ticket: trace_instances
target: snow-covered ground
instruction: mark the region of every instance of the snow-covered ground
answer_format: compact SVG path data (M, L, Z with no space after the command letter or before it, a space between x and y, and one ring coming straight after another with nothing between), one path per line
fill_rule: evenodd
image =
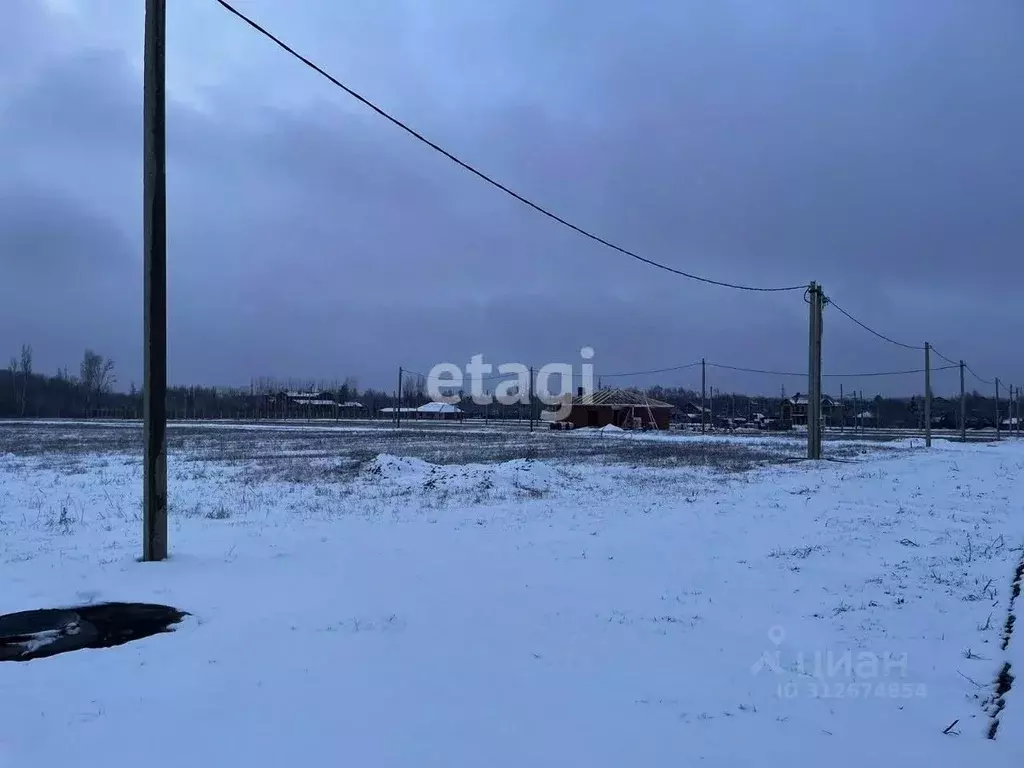
M1022 556L1024 443L866 446L851 443L839 461L783 464L792 446L719 461L694 451L695 437L649 443L610 436L514 437L534 459L507 457L508 444L486 444L478 464L419 446L412 457L292 443L263 458L270 437L256 430L236 431L253 451L199 437L172 444L170 560L139 564L141 468L135 446L111 437L106 443L53 427L0 427L0 613L107 600L152 600L191 612L177 631L114 648L78 651L25 663L0 663L0 766L105 766L143 759L148 768L241 765L505 766L792 765L862 766L868 761L943 766L1024 765L1024 682L1004 696L997 737L989 740L994 679L1007 660L1024 671L1024 629L1002 649L1013 576ZM609 445L607 462L593 445Z

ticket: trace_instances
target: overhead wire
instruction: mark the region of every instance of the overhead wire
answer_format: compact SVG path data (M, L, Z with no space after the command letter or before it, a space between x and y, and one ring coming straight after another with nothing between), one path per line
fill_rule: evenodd
M577 225L514 190L433 141L335 77L225 0L215 0L222 8L375 113L468 172L540 214L590 240L647 265L701 283L751 292L785 292L799 290L808 291L808 284L781 286L754 286L709 278L682 270L643 256L631 250L616 244ZM869 333L886 342L906 349L923 350L924 346L902 342L876 330L857 318L829 297L825 297L825 301L843 315ZM830 377L884 376L923 372L919 369L910 371L874 372L859 374L821 374ZM642 372L603 374L610 377L669 372L697 365L692 365ZM734 368L772 375L801 376L806 374ZM967 366L973 376L983 383L992 384L996 382L983 378ZM933 348L939 357L955 367L960 365ZM731 368L730 366L716 365L720 368Z
M935 353L938 357L955 367L959 367L959 362L952 360L940 352L932 345L930 348L931 352Z
M646 257L624 247L618 245L575 224L519 193L455 155L359 93L330 74L225 0L215 0L219 5L292 56L386 120L465 170L544 216L593 241L640 262L694 281L717 286L752 292L781 292L807 289L806 284L777 287L753 286L712 279L678 269Z
M976 373L971 367L965 363L965 369L980 382L989 385L994 385L996 381L985 379Z
M892 376L925 373L925 368L897 371L882 371L851 373L822 373L822 378L850 378L873 377ZM809 375L805 372L785 372L725 365L708 362L708 366L722 369L759 374L796 377L804 377ZM934 372L951 369L958 366L946 366L930 369Z
M688 369L701 365L701 360L688 364L665 368L643 371L612 373L600 373L600 378L622 377L631 376L637 376L671 372Z
M907 344L894 339L875 330L855 317L836 303L831 298L827 298L827 304L834 307L838 311L859 326L870 333L887 342L907 349L918 350L924 350L924 346Z

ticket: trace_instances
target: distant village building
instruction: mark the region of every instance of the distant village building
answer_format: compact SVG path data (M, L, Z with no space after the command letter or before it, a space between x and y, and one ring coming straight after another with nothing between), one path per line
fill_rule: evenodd
M781 421L796 426L806 426L808 417L808 398L806 394L796 393L791 397L783 399L781 406ZM821 415L825 424L831 423L833 414L837 406L837 402L830 397L824 395L821 399Z
M442 402L429 402L416 409L417 414L419 418L445 419L452 420L461 420L463 414L463 410L454 404Z
M430 402L418 407L403 407L399 408L391 407L380 408L379 412L383 417L394 418L398 414L404 419L463 420L465 411L453 404L441 402Z
M675 407L668 403L651 398L637 391L618 389L602 389L589 394L583 394L581 387L576 397L571 399L569 413L560 421L567 421L576 428L613 426L625 429L648 429L669 430L670 417Z

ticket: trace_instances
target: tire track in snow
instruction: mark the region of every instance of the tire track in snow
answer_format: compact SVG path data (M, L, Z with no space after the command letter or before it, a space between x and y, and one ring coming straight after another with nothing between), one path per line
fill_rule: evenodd
M1005 706L1005 696L1011 689L1015 676L1011 673L1012 664L1005 660L995 680L995 689L991 705L991 721L987 735L989 739L995 739L999 728L1002 713ZM1024 553L1017 566L1012 584L1007 617L1004 628L1001 649L1007 651L1011 643L1016 622L1016 604L1019 597L1024 579Z

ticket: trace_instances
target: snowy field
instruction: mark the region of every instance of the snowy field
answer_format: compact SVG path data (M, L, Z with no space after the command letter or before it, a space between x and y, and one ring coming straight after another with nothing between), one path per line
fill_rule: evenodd
M1024 766L1024 682L994 699L1000 669L1024 670L1021 629L1003 646L1024 539L1024 441L965 445L938 441L927 453L919 440L883 444L829 441L830 462L807 463L799 439L630 436L610 433L514 433L485 429L402 429L175 425L169 432L170 560L139 564L141 472L139 430L132 425L0 424L0 613L109 600L159 601L191 613L175 632L108 649L84 650L24 663L0 663L0 766L109 766L142 759L148 768L192 766L740 766L906 764L938 766Z

